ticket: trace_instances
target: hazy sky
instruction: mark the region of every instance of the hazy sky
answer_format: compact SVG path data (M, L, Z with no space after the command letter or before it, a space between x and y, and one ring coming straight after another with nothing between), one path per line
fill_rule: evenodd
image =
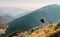
M60 0L0 0L0 7L18 7L22 8L26 10L30 10L39 8L50 4L60 4Z

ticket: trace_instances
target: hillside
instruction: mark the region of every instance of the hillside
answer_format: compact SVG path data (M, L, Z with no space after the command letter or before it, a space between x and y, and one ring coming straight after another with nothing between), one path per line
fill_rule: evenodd
M16 19L9 23L10 27L7 31L8 34L13 32L17 30L25 31L37 26L40 26L41 25L40 20L41 18L45 18L46 21L48 21L46 22L50 24L55 23L60 20L60 6L58 5L54 5L56 4L52 5L49 5L42 8L40 8L34 11L29 14L26 15L22 17L20 17ZM13 29L13 30L12 31L12 29ZM11 30L11 31L10 32L10 30Z

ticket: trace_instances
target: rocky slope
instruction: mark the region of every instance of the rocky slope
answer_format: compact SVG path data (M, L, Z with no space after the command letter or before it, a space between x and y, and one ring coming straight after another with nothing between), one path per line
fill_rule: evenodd
M6 24L4 24L0 23L0 37L1 37L5 34L7 29L9 26Z
M46 26L34 28L30 30L20 33L21 32L17 32L9 36L10 37L60 37L60 22L56 24L51 24Z

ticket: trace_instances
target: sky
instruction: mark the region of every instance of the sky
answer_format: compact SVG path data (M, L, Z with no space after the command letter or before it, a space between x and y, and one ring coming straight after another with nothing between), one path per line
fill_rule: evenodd
M0 0L0 7L16 7L21 8L27 10L33 10L43 7L47 5L54 4L59 4L60 6L60 0Z
M15 8L19 8L23 9L27 11L32 11L43 7L49 5L53 4L57 4L60 5L60 0L0 0L0 9L1 7L4 8L4 7L7 8L5 7L11 8L9 7L13 8L11 7ZM3 12L4 14L7 13L12 16L15 17L16 15L21 14L23 15L23 12L18 12L18 14L14 12L13 13L11 12ZM24 13L26 13L25 11ZM1 13L1 12L0 11L0 13Z

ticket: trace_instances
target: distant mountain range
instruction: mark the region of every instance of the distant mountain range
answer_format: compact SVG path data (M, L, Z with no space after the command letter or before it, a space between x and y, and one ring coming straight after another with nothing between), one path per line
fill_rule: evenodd
M14 17L17 15L22 14L22 16L25 11L26 13L26 10L20 8L16 8L8 7L4 7L0 8L0 16L8 15Z
M12 21L14 18L8 15L3 15L5 16L0 16L0 23L6 24Z
M14 8L10 7L12 8L8 7L0 7L0 23L2 23L6 24L19 17L21 17L29 13L30 12L25 11L24 9L18 8Z
M41 20L41 18L45 18L46 21L48 21L46 22L50 24L58 22L60 19L60 5L52 4L54 5L49 5L42 8L40 8L34 11L29 14L26 15L22 17L20 17L16 19L9 23L8 23L10 26L6 32L8 34L9 34L18 30L25 31L30 29L34 27L41 26L40 18Z

